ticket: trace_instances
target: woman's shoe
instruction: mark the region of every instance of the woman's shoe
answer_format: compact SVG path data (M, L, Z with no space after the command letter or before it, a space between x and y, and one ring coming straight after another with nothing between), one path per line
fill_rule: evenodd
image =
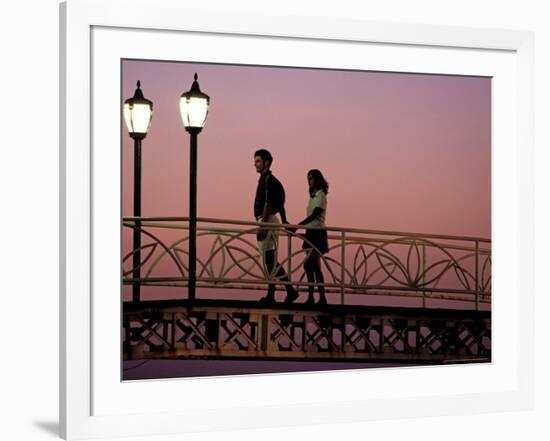
M317 305L321 305L322 306L327 304L326 298L325 296L321 296L318 301L317 304Z
M272 305L276 303L274 295L269 295L269 294L264 297L260 299L258 303L261 305L265 306Z
M314 298L313 296L309 296L305 302L303 303L306 305L314 305L315 303Z

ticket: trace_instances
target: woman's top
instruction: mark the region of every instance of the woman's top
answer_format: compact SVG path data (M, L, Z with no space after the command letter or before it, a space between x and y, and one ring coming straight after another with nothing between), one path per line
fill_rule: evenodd
M309 227L320 227L325 226L327 205L327 197L323 190L317 190L312 198L310 197L307 208L307 218L313 214L315 208L319 207L323 209L320 215L304 226Z

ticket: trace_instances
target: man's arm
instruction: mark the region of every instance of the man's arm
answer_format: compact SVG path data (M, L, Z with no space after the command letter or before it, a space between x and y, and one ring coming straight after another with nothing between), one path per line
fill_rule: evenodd
M271 215L272 211L271 205L267 202L264 205L264 207L262 215L261 222L267 222L268 217ZM261 227L258 231L257 236L257 240L259 241L264 240L267 236L267 230L263 227Z
M271 204L267 202L264 205L264 207L261 221L263 222L267 222L268 217L272 214L272 211Z
M281 220L283 224L287 224L289 223L287 219L286 212L284 205L283 205L280 210Z

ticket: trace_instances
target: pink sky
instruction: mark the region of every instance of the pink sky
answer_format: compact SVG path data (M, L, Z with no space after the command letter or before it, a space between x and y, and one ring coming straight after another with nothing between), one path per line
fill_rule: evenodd
M490 78L362 72L165 62L123 61L122 99L132 97L138 78L145 96L154 102L154 115L149 133L143 144L143 216L188 216L189 138L182 125L178 107L180 94L190 89L194 73L198 72L201 89L211 97L210 111L205 128L199 137L198 176L198 213L200 217L252 220L252 205L258 176L253 166L253 152L260 147L268 148L274 156L273 172L282 181L287 193L287 213L291 223L304 219L307 200L306 172L312 168L321 169L330 184L327 225L427 233L491 237L491 82ZM123 215L132 215L133 143L123 127Z
M212 99L205 130L199 136L198 177L198 216L253 221L252 205L258 176L253 165L253 152L260 147L268 148L274 156L272 170L285 186L287 197L286 208L290 222L298 222L304 218L308 198L306 174L310 168L320 168L329 182L327 225L332 226L467 236L491 237L491 80L487 78L220 65L160 62L123 61L122 100L133 95L137 80L141 80L144 95L154 102L154 114L149 134L143 143L143 216L188 216L189 138L182 125L179 113L179 96L190 88L194 73L198 73L200 86ZM187 361L159 361L124 373L124 378L203 375L209 373L264 372L266 367L255 362L237 361L233 367L226 362L199 364ZM133 143L123 126L123 215L132 215ZM272 371L333 369L337 366L310 363L269 364ZM186 298L185 289L155 289L147 294ZM373 303L396 304L397 299L369 299ZM259 298L263 293L236 293L241 298ZM125 253L131 248L130 233L125 229ZM368 363L360 365L346 364L337 367L370 367ZM125 299L130 298L130 286L125 286Z

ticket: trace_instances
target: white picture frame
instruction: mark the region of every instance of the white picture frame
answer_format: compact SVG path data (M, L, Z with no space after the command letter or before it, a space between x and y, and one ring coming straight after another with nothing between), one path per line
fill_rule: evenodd
M193 9L171 0L149 1L70 0L61 5L61 149L60 212L61 295L60 424L62 436L67 439L114 436L129 436L331 422L351 422L386 418L439 415L532 408L533 402L533 208L533 35L529 32L458 28L438 26L367 22L362 20L250 14ZM92 107L98 85L106 84L99 74L119 55L116 48L125 31L148 35L148 40L184 37L242 40L263 38L293 47L311 42L355 49L368 46L381 55L398 47L422 52L426 58L414 57L386 61L381 70L423 71L413 66L443 54L448 62L438 70L442 73L496 73L495 79L503 78L493 102L499 115L494 124L493 152L499 148L493 170L495 230L493 271L509 276L510 284L494 284L494 362L484 366L447 366L443 376L437 368L384 369L372 374L360 371L143 382L135 385L114 385L111 364L116 357L97 344L106 338L96 325L98 305L107 305L96 291L104 280L94 269L98 223L103 209L93 197L103 191L94 176L98 172L93 125L103 124ZM144 394L164 398L180 387L198 399L178 409L177 403L155 408L123 407ZM265 390L267 398L218 401L199 400L201 394L217 391L225 397L247 390ZM402 393L370 390L362 399L355 385L367 385L373 375L381 386L403 380ZM124 55L146 58L153 50L162 60L168 58L152 45ZM306 400L277 395L277 390L293 390L302 388L309 393ZM439 387L437 381L447 384L449 378L462 378L465 383L471 375L470 389L459 382L454 390ZM112 54L96 57L102 41L112 42ZM461 51L480 65L459 67ZM115 324L120 310L105 310L106 322ZM319 382L341 386L317 394ZM422 390L406 384L421 383L429 378L434 382ZM499 342L508 341L514 350L499 350ZM498 260L506 253L515 255L514 259ZM497 214L508 208L506 221ZM114 77L110 89L121 87ZM455 65L445 51L453 51ZM196 52L193 61L203 61ZM483 59L495 59L484 66ZM238 418L245 410L247 419ZM93 34L98 30L110 35Z

